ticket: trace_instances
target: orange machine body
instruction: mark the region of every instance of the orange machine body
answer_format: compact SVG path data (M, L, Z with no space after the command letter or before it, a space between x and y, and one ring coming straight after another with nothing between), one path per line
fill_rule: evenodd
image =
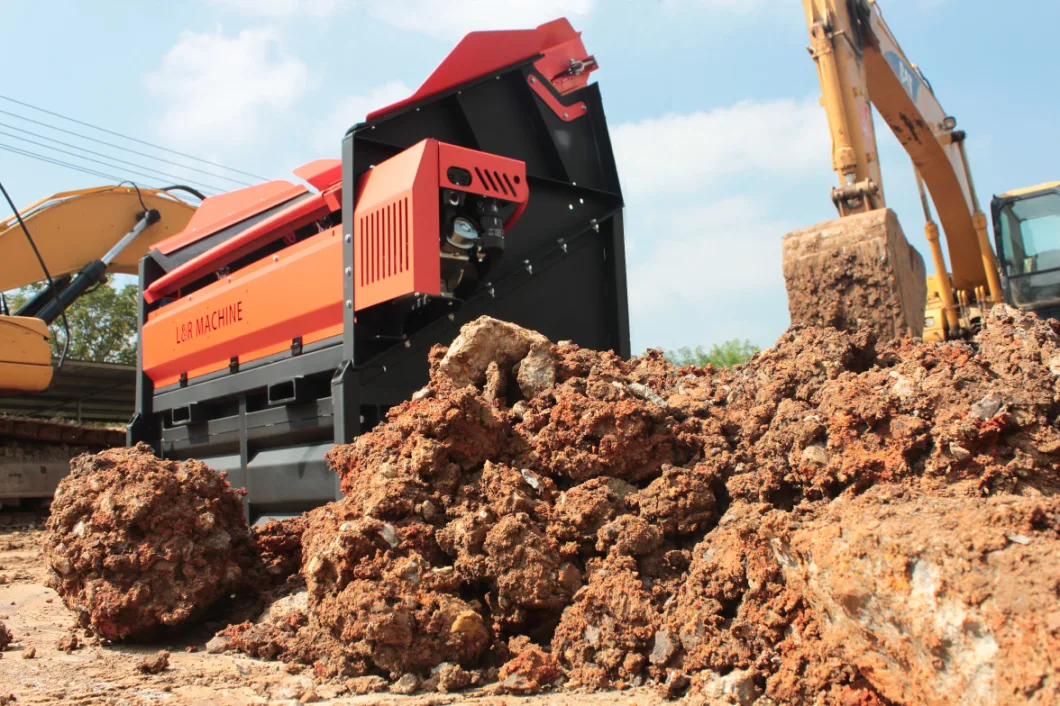
M148 314L142 330L142 366L156 389L184 382L303 346L336 337L343 332L342 226L331 226L233 270L225 269L256 247L284 238L308 224L306 219L332 215L340 209L341 174L331 162L319 161L296 172L321 191L285 205L282 199L300 196L298 187L252 187L270 198L260 199L264 208L280 209L184 263L156 281L153 289L145 290L145 301L161 304ZM441 190L463 191L519 204L506 226L510 226L526 206L528 194L524 163L427 139L368 171L359 182L354 218L354 299L357 312L405 296L440 295ZM202 222L190 225L197 233L181 233L158 245L163 252L174 252L220 230ZM232 193L216 198L243 205L243 221L262 214L244 206L260 197L256 194L235 198ZM224 220L222 228L234 225L227 208L214 209ZM454 168L469 178L454 181ZM204 278L214 279L201 287Z

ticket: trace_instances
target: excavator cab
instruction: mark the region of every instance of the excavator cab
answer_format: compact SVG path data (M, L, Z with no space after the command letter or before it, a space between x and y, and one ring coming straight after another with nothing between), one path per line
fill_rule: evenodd
M1006 300L1017 306L1034 312L1044 318L1060 318L1060 181L1005 193L993 199L991 205L996 246L1000 259L1002 282Z

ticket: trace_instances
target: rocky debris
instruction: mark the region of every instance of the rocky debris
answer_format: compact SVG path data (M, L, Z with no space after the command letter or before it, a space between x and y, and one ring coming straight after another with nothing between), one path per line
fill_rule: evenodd
M358 676L376 670L400 674L429 669L443 662L471 665L487 647L489 639L480 608L469 604L459 596L459 584L454 571L437 571L441 552L434 540L433 526L409 518L394 525L358 513L356 500L349 497L313 512L304 538L306 557L305 570L312 620L311 630L319 630L341 647L331 671Z
M558 685L564 674L554 656L536 645L526 644L521 647L515 656L500 668L495 692L516 695L527 695L537 693L547 688Z
M827 642L866 677L887 698L898 703L941 704L1046 704L1060 702L1060 604L1057 600L1057 579L1060 575L1060 498L1003 496L986 499L926 497L879 486L854 499L840 498L796 528L790 527L773 540L773 548L792 584L808 597L821 621Z
M69 654L80 649L83 645L76 632L70 631L59 640L56 646L59 650Z
M478 470L485 461L498 457L508 433L508 422L483 397L471 388L463 388L445 396L432 396L406 402L390 411L387 423L374 431L372 436L362 435L352 445L336 447L328 454L328 460L341 477L342 490L346 497L364 508L365 514L381 520L395 519L413 513L424 517L445 506L445 502L457 489L462 472Z
M646 665L659 620L658 612L632 558L615 558L593 572L586 587L563 614L552 641L553 652L569 677L578 683L601 687L619 680L628 681L636 677Z
M157 459L146 444L127 449L111 449L96 455L82 455L71 461L71 472L58 486L46 528L44 554L51 573L50 584L83 624L109 640L144 638L160 626L176 626L204 612L217 598L242 586L251 561L248 532L239 493L230 486L223 475L196 461L179 462Z
M676 419L669 410L630 394L624 386L605 379L596 379L591 372L588 378L569 380L555 388L547 400L539 398L531 401L523 419L513 426L514 446L521 445L525 450L516 456L517 466L546 469L552 476L578 482L605 476L635 483L655 478L665 464L682 465L692 460L700 449L692 424Z
M270 685L268 689L268 694L273 700L282 701L303 701L307 694L311 695L314 694L314 685L311 678L304 676L289 676L276 683ZM318 700L311 696L312 701Z
M664 466L659 477L633 496L632 503L638 508L640 516L668 538L693 535L704 532L719 520L717 501L713 488L721 479L710 466L698 465L691 469Z
M994 308L975 345L963 343L929 344L901 341L877 350L869 337L851 336L828 329L796 329L782 336L778 344L743 367L735 376L726 409L730 425L738 428L727 489L731 496L789 509L801 501L835 497L848 488L859 491L881 482L963 483L972 492L1057 492L1060 433L1052 423L1056 416L1056 376L1047 368L1058 347L1055 325L1003 306Z
M0 621L0 652L6 651L13 641L13 636L9 629Z
M723 675L708 670L697 676L697 695L696 700L706 704L710 704L738 706L752 706L762 694L761 688L755 683L754 674L751 670L735 670Z
M331 646L325 635L316 635L303 630L309 622L307 607L308 598L306 588L302 586L275 599L254 623L246 622L228 626L210 640L206 646L207 653L218 654L230 651L239 651L261 659L279 659L289 663L311 665Z
M144 674L158 674L167 669L169 665L169 652L163 650L154 655L147 656L138 664L137 669Z
M320 677L342 677L353 694L387 688L452 691L474 684L494 693L522 694L556 686L603 688L651 683L691 703L878 704L932 699L941 682L962 690L968 678L999 703L1048 702L1056 669L1055 620L1055 499L1060 493L1060 342L1057 325L1000 305L992 311L976 341L934 344L905 340L879 345L872 334L794 326L774 346L733 370L673 368L656 351L628 362L486 319L468 325L452 348L431 351L431 384L391 411L385 423L328 456L347 497L309 514L301 541L305 598L284 599L260 621L227 628L228 647L309 667ZM930 564L935 603L902 599L918 561ZM987 634L1013 658L948 666ZM890 581L871 602L859 587Z
M421 684L423 691L436 691L442 693L450 693L462 691L479 682L479 676L462 668L456 664L448 662L443 662L431 670L431 676Z
M389 692L399 695L412 695L420 690L421 680L414 674L410 673L406 673L389 686Z
M261 581L255 583L260 590L272 585L279 585L300 571L302 562L302 535L306 526L305 516L300 515L281 520L271 519L263 525L255 525L250 528L251 545L257 557L256 569L263 575Z
M438 364L438 370L447 377L455 387L480 386L486 382L486 375L492 364L503 374L516 371L517 384L526 397L534 397L550 388L555 378L554 365L551 360L550 343L544 336L513 324L488 317L482 317L463 327Z
M608 478L596 478L574 486L560 495L549 515L548 534L562 544L569 545L565 549L566 553L574 554L595 543L599 531L621 513L631 512L631 504L626 500L636 492L636 487L620 479Z
M31 660L36 658L36 648L32 646L22 652L21 658L24 659Z
M375 675L347 679L345 683L351 694L359 696L387 691L388 687L388 681L382 677Z
M222 654L232 648L232 638L231 638L224 634L217 634L207 642L205 647L208 654Z
M728 512L723 523L692 551L693 558L684 584L675 595L655 636L652 664L661 669L678 663L685 671L711 670L721 672L753 666L763 667L775 659L774 646L781 641L799 607L799 597L784 590L780 580L780 568L765 543L757 538L757 529L767 508L736 503Z
M527 398L534 398L546 393L554 387L556 379L555 363L551 351L551 347L547 340L533 343L527 354L516 367L516 381L520 392Z

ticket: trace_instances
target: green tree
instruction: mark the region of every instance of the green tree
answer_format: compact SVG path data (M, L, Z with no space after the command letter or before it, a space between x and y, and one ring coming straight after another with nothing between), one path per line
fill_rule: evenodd
M71 339L68 354L68 359L128 364L136 364L137 307L138 288L136 284L127 284L119 288L104 284L97 287L83 296L66 310ZM53 355L57 357L61 354L66 338L61 316L50 326ZM20 290L5 297L12 314L30 297L42 288L38 285Z
M665 352L665 357L673 364L678 367L691 365L698 367L705 367L708 363L717 368L729 368L744 362L760 350L748 340L733 339L719 344L715 344L708 350L702 346L698 346L694 349L686 346L674 351Z

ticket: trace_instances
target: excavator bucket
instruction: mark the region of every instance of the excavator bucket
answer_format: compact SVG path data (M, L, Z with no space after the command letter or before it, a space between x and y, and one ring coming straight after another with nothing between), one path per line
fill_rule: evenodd
M889 209L880 209L822 223L786 234L783 241L783 271L786 283L791 324L823 325L853 332L871 330L881 342L904 336L920 337L923 331L926 296L926 274L922 256L907 242L895 213Z

